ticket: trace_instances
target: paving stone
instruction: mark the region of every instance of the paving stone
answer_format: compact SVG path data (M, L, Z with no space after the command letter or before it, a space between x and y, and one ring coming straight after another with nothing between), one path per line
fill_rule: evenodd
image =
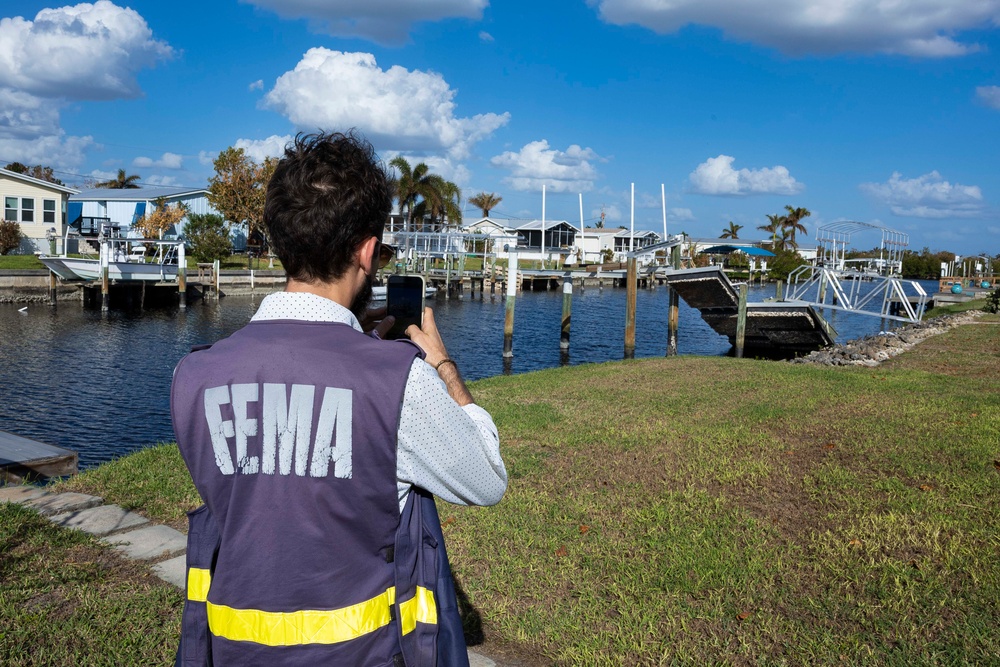
M0 487L0 503L5 502L17 503L21 504L39 498L48 494L47 492L38 487L27 485L9 485Z
M74 512L60 514L49 518L52 522L64 527L77 529L98 536L103 536L148 523L147 519L137 514L126 510L116 505L104 505Z
M497 667L497 663L494 661L482 655L469 650L468 653L470 667Z
M153 565L152 568L155 574L168 583L172 584L183 590L186 588L186 556L182 555Z
M136 560L150 560L167 556L174 556L186 550L186 536L170 527L162 525L151 525L131 531L101 538L103 542L114 545L116 549L124 552L126 556Z
M49 494L27 502L25 505L33 508L43 515L49 516L91 508L103 504L103 498L74 492Z

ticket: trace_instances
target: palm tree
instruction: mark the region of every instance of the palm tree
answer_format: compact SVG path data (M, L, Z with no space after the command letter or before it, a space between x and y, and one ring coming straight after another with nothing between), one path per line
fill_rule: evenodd
M423 199L412 207L413 217L420 219L428 217L432 226L439 220L447 219L450 224L460 225L462 218L461 205L461 191L455 183L446 180L438 175L430 174L425 178L430 188L422 193Z
M790 231L790 240L797 248L796 237L796 232L799 231L805 234L807 231L805 225L801 223L802 219L811 215L810 211L804 208L794 208L788 205L784 206L788 213L782 226Z
M770 233L772 240L772 246L774 246L776 241L778 230L783 228L784 224L784 217L779 214L768 214L767 217L770 224L758 226L757 229Z
M738 231L744 227L741 225L737 225L730 221L729 223L729 227L723 229L723 232L720 238L725 239L731 239L738 240Z
M782 228L780 230L780 234L776 236L773 242L773 251L782 251L791 249L796 250L798 246L797 245L788 229Z
M136 183L142 178L138 175L126 175L126 169L119 169L116 177L110 180L101 182L95 185L96 188L118 189L138 189L140 186Z
M502 197L493 193L480 192L468 199L468 203L481 209L484 218L490 216L490 211L498 206L502 200Z
M400 175L395 182L396 197L399 202L401 214L406 209L406 232L411 230L414 211L418 198L433 199L436 195L436 189L432 180L433 176L428 165L422 162L411 168L409 162L403 156L397 156L390 161L390 165L399 171Z

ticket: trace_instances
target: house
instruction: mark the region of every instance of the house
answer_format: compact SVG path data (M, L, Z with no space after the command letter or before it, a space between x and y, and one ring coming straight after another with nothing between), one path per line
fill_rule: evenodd
M166 204L172 205L182 203L188 208L189 213L200 214L210 213L219 214L208 201L208 189L172 187L144 187L133 189L88 189L73 194L70 198L68 212L69 224L73 223L80 218L109 218L112 225L119 226L122 234L126 235L134 222L153 209L156 201L162 198ZM181 234L188 218L185 217L171 235L168 231L167 237Z
M610 251L613 255L615 251L615 239L620 230L616 229L596 228L585 228L577 234L575 242L578 250L574 259L578 264L595 264L604 262L606 251Z
M52 252L51 242L58 237L62 237L66 229L68 202L70 197L78 192L77 190L0 168L0 193L4 206L4 219L19 222L23 236L20 253Z
M517 226L513 230L517 237L517 251L519 259L526 260L537 260L550 261L555 260L561 263L574 260L576 255L576 237L579 232L577 228L564 220L552 221L533 220Z

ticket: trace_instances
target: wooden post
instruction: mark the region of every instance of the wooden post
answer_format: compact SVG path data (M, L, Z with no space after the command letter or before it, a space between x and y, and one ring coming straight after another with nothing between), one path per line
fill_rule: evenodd
M784 284L782 280L778 280L776 283L776 300L780 302L784 300L783 290Z
M626 286L627 290L626 311L626 324L625 333L624 356L627 360L634 358L635 346L635 320L636 298L637 285L636 266L637 261L635 257L629 257L627 261L627 269Z
M463 251L459 258L458 269L458 295L461 300L463 298L464 286L464 275L466 255Z
M739 301L737 319L736 342L736 358L743 358L745 343L745 335L747 312L747 285L744 283L739 286Z
M572 277L568 272L563 279L563 296L560 345L561 351L568 352L570 341L571 315L573 290Z
M101 303L101 311L106 313L109 309L109 265L110 245L102 240L101 245L101 288L102 292Z
M503 353L503 358L513 358L513 353L512 346L514 322L514 315L516 291L517 279L517 268L516 253L510 252L508 260L507 294L505 308L504 334Z
M177 245L178 251L178 271L177 275L179 299L179 307L182 311L186 309L186 293L187 289L186 272L185 243L181 242Z
M56 306L57 298L57 283L56 274L50 271L49 278L49 302L51 306Z
M668 285L668 333L667 356L676 356L678 353L677 344L677 340L679 324L679 295L675 289Z
M820 277L818 293L818 301L821 305L825 302L826 292L827 286L825 273L821 273Z
M213 284L214 296L217 301L220 295L220 281L221 263L218 259L213 262Z
M480 293L479 291L480 296L480 300L482 301L484 297L485 277L480 277L479 281Z
M451 281L451 259L450 255L446 253L445 256L445 267L446 279L445 283L446 287L445 294L445 298L448 299L450 298L452 288Z

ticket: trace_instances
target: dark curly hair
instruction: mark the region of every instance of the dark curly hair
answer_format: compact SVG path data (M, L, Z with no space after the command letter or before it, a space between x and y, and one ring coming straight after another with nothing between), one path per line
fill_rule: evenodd
M370 143L352 130L347 133L298 134L277 166L267 188L264 217L271 244L290 278L305 282L328 282L342 277L350 265L352 255L361 243L373 236L380 238L392 204L391 180Z

